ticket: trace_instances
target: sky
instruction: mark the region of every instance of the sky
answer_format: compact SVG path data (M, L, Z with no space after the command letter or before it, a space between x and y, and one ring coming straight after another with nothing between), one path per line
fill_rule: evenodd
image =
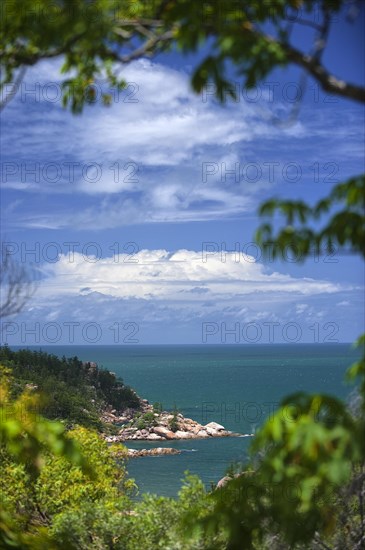
M273 196L305 200L310 204L327 195L334 184L364 171L364 114L361 105L323 93L311 78L304 90L299 87L300 71L292 68L274 71L255 89L247 93L237 78L238 100L219 105L210 88L197 95L190 89L190 75L204 52L186 56L175 52L133 62L121 69L128 86L123 92L114 92L111 107L103 107L98 99L103 83L97 83L97 101L77 117L61 107L59 70L63 59L45 60L28 70L19 92L2 113L1 152L1 237L17 262L32 266L39 280L35 294L21 313L3 321L2 342L17 345L84 344L117 344L121 345L191 343L206 344L294 343L299 342L321 343L352 342L363 330L363 265L359 258L338 253L310 257L304 263L289 255L286 261L264 260L253 236L260 222L257 212L261 202ZM359 84L364 83L363 35L359 18L355 23L334 21L323 63L338 76ZM288 121L297 96L301 95L300 113L287 125L276 121ZM298 44L306 43L307 35L298 33L295 38Z

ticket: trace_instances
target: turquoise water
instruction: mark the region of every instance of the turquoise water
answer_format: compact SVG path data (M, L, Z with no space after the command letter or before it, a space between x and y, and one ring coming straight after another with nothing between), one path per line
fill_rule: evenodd
M117 374L136 390L138 394L153 403L159 400L167 410L175 405L183 414L205 424L213 420L224 425L228 429L243 434L252 433L272 412L284 396L297 391L324 392L345 398L353 388L344 384L344 373L358 354L347 344L306 344L276 345L223 345L117 346L48 346L41 349L60 356L78 356L83 360L94 361ZM129 474L136 479L142 493L148 491L170 496L176 495L185 470L198 474L208 487L223 476L230 463L245 460L251 438L234 437L187 441L169 442L164 445L184 450L180 455L140 458L129 461L128 468ZM137 448L155 447L157 443L131 442L130 447Z

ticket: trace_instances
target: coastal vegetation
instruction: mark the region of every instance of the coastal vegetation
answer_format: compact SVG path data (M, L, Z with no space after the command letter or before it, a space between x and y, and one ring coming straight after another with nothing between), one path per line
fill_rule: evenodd
M62 358L40 351L33 351L25 349L13 351L7 346L1 346L0 351L0 363L5 366L11 368L13 378L10 389L12 397L17 397L25 388L30 386L43 396L42 401L39 405L43 415L52 420L61 420L68 426L78 425L100 429L107 426L101 420L101 412L106 409L116 409L121 412L127 409L139 410L141 406L140 399L132 388L126 385L112 373L105 369L99 369L96 364L83 362L76 357Z
M184 542L184 524L185 512L195 510L198 517L204 517L209 509L207 495L202 482L195 477L187 477L177 500L146 495L138 504L130 499L136 489L133 480L128 479L125 464L127 450L121 445L108 445L98 432L92 428L75 425L67 430L63 422L45 419L40 413L41 399L34 386L28 383L19 392L19 385L24 381L14 376L10 368L2 366L0 373L0 464L2 475L0 494L0 548L18 549L65 548L69 549L110 548L130 550L143 547L156 548L174 547L190 549L191 540L195 540L198 547L205 548L202 529L190 540ZM43 365L52 360L52 356L42 355ZM213 536L207 538L207 543L218 538ZM17 397L13 396L12 388L17 388Z
M172 415L172 417L169 422L169 427L172 432L176 432L179 428L178 421L178 410L175 403Z
M4 480L0 497L0 547L10 549L103 549L130 550L168 548L172 550L311 549L362 550L365 546L365 361L363 357L349 370L349 378L358 381L359 404L353 411L333 396L298 394L287 398L274 416L261 427L253 441L251 460L234 473L222 487L208 492L197 478L187 477L177 500L147 495L137 505L129 498L134 488L125 471L125 451L120 444L117 449L102 440L95 428L100 428L98 413L105 404L139 407L132 391L103 370L96 374L76 359L57 360L43 356L23 356L24 361L7 349L1 355L0 422L0 464ZM364 89L329 72L322 62L333 14L344 19L346 3L340 0L250 2L240 10L236 2L204 2L204 18L193 0L143 3L102 0L95 2L72 1L72 11L69 2L38 1L35 15L32 0L15 0L7 4L2 36L5 47L1 52L4 75L0 85L19 85L26 68L43 59L64 55L62 90L64 105L76 113L95 101L95 89L90 85L105 74L110 85L118 89L125 85L112 65L177 47L184 53L196 52L202 43L207 47L192 76L192 88L199 93L208 85L213 85L215 97L222 102L236 93L234 78L241 78L244 88L252 88L273 70L293 63L329 94L364 104ZM260 207L260 215L266 218L256 234L258 243L278 258L290 249L304 261L314 248L317 253L337 251L364 256L364 176L358 175L335 185L328 196L313 206L298 201L273 198ZM311 52L301 51L291 43L293 25L309 26L314 32ZM106 106L112 102L107 90L101 95ZM281 226L275 219L275 234L270 217L281 215ZM238 71L232 79L227 72L232 65ZM308 17L315 10L318 18L309 24ZM38 389L50 396L43 404ZM289 15L301 8L303 17ZM9 94L2 103L5 107L14 94ZM296 116L299 107L295 104L291 116ZM363 349L364 336L357 343Z
M103 434L92 427L79 425L70 417L51 420L41 415L42 401L31 375L25 378L19 366L22 360L33 361L35 356L5 349L7 366L1 366L0 419L2 484L0 498L0 545L4 548L54 548L134 550L141 547L143 541L150 548L193 549L215 549L310 548L361 549L364 535L364 412L363 383L351 410L341 401L329 396L297 394L284 401L281 408L257 433L252 446L250 462L228 472L224 482L208 491L197 477L187 475L177 499L147 495L137 502L132 498L137 489L133 480L128 478L126 467L127 449L121 444L108 445ZM48 372L47 363L52 372L57 369L53 357L43 353L39 355L45 380ZM350 369L350 376L357 376L365 367L362 359ZM65 369L67 361L60 361L60 368ZM156 412L147 417L152 422ZM18 366L12 372L11 364Z

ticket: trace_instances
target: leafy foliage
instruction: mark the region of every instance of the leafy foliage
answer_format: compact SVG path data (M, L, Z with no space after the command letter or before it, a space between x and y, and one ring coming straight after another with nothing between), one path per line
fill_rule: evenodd
M126 450L119 444L118 449L108 446L97 432L79 426L66 433L64 426L58 422L46 420L33 412L39 398L34 393L24 392L14 402L10 397L7 379L10 375L8 370L3 368L0 398L0 465L4 482L0 489L0 548L67 548L67 537L73 542L81 529L85 538L96 548L97 535L87 531L79 519L96 509L101 515L114 514L114 519L129 512L130 502L127 496L135 487L133 480L127 479L123 462L126 456ZM77 517L77 527L73 525L75 532L68 532L67 536L59 535L60 526L70 521L69 517Z
M54 454L64 456L81 466L87 467L87 465L77 445L65 437L65 427L61 424L48 421L39 415L39 397L27 388L15 401L11 399L8 380L10 376L10 370L1 366L1 390L0 395L1 417L1 443L5 443L8 453L27 465L28 470L33 474L39 470L42 464L40 456L43 449L48 449Z
M282 0L239 2L235 0L209 0L198 4L193 0L162 0L144 3L139 1L117 0L95 0L91 2L83 0L38 0L36 7L32 0L13 0L2 4L2 15L0 60L3 68L0 89L12 83L14 88L7 97L11 98L24 75L25 68L36 64L39 60L63 56L61 72L62 96L63 104L75 113L80 113L85 105L94 104L100 91L103 104L110 106L114 93L123 89L127 84L120 76L120 64L177 47L184 52L195 52L201 46L208 45L210 49L196 68L192 77L192 88L198 92L210 84L214 87L214 95L221 101L237 96L237 77L244 88L251 88L276 68L294 63L316 79L325 90L361 102L365 101L364 88L343 81L328 72L320 62L333 14L343 13L346 2L342 0ZM298 50L290 43L292 26L305 24L312 27L315 50L309 53ZM306 19L306 14L316 14L311 26ZM232 77L232 67L237 70ZM98 81L102 86L96 88Z
M163 407L161 402L155 402L153 405L153 412L157 414L161 414L163 410Z
M357 418L332 396L298 394L287 399L272 419L266 423L255 438L251 463L221 489L207 495L200 481L190 478L177 500L148 496L131 511L119 486L125 481L124 473L116 470L108 450L96 434L77 427L66 437L63 425L32 416L31 409L40 406L33 392L22 388L31 382L50 394L47 413L51 418L63 418L86 425L95 423L98 407L107 401L115 407L137 405L132 394L109 374L92 373L75 358L68 361L23 351L18 355L2 348L0 359L14 371L19 387L12 386L13 402L6 382L1 391L1 460L6 483L1 495L0 544L5 548L111 548L129 550L140 548L200 549L327 548L329 544L339 550L363 549L365 542L364 496L365 370L364 357L348 371L350 379L360 378L361 414ZM193 0L161 1L153 5L121 0L71 1L38 0L35 11L32 0L15 0L4 3L5 16L1 32L2 87L23 74L24 67L34 65L38 60L64 55L63 102L75 113L95 101L95 81L106 77L107 84L119 90L126 84L120 79L114 62L126 62L176 44L184 52L192 52L206 44L208 51L193 73L192 84L197 93L212 84L214 96L223 101L229 97L237 98L236 76L247 89L254 86L276 68L291 63L303 68L327 91L357 101L365 102L364 89L336 78L320 63L332 13L343 13L343 0L275 0L268 2L207 1L198 5ZM302 202L271 199L259 209L262 216L284 215L285 224L276 234L268 221L259 228L256 240L275 258L289 250L304 260L311 253L339 249L363 255L364 227L364 176L358 176L336 186L329 195L312 207ZM296 8L308 14L318 7L324 20L316 27L315 54L305 54L290 45L290 33ZM103 88L102 99L105 105L111 104L111 93ZM87 477L89 461L94 473ZM316 225L325 217L324 227ZM232 66L238 73L232 77ZM125 54L129 45L133 52Z
M1 433L0 464L5 482L1 487L0 543L3 548L105 549L130 550L141 547L186 550L193 548L204 550L244 549L315 548L331 543L335 549L348 550L360 547L364 529L364 514L361 497L364 486L363 464L365 460L364 416L353 416L341 401L329 396L298 394L287 398L273 418L267 421L254 440L251 463L222 488L207 493L201 481L193 476L187 476L177 499L145 495L142 500L132 505L127 496L134 486L121 463L126 455L122 446L108 447L96 432L78 426L66 434L63 426L34 415L37 396L28 390L15 401L11 400L6 382L10 374L4 368L1 401Z
M194 514L194 519L205 517L212 507L212 503L201 481L195 476L187 475L182 488L177 499L149 495L145 495L141 501L135 504L134 508L131 512L121 509L117 502L109 509L99 505L91 507L83 506L79 513L72 510L59 515L55 518L52 528L52 539L58 545L63 544L68 548L86 550L90 548L112 548L116 550L134 550L138 548L182 550L189 550L193 548L201 550L217 547L223 548L224 535L207 536L201 527L197 527L192 535L186 538L186 522L189 515Z
M34 484L44 464L45 458L49 453L56 458L61 456L68 464L72 464L86 475L93 477L94 473L75 441L68 438L63 425L46 420L34 412L38 410L38 398L27 390L14 401L10 396L8 380L9 370L1 366L0 397L0 466L2 473L2 484L0 490L0 547L24 548L25 542L34 540L31 533L23 533L33 515L39 517L39 513L33 492ZM39 532L40 540L44 538Z
M44 394L42 406L42 412L47 418L65 420L69 425L76 424L102 429L102 425L99 419L100 413L105 407L109 406L120 411L130 408L139 409L140 401L136 393L113 374L106 370L100 369L93 365L80 361L77 357L60 359L54 355L39 351L22 350L14 351L5 346L0 349L0 361L12 368L13 378L12 389L15 396L28 385L34 386Z
M364 200L365 194L365 176L358 176L335 186L328 197L319 201L315 206L311 207L302 201L286 201L278 199L270 199L260 206L259 215L271 217L277 212L284 216L286 225L274 235L272 225L268 223L262 224L257 231L256 240L263 248L267 256L274 258L292 252L298 260L302 261L312 253L319 254L326 252L341 251L364 254L365 230ZM317 222L331 210L335 210L335 212L322 229L316 230L307 226L309 222Z
M352 381L356 380L360 380L360 393L363 397L361 404L362 406L362 412L365 416L365 359L365 353L363 353L362 357L348 370L347 375L348 380ZM363 350L365 349L365 333L356 342L355 346Z
M178 417L179 412L175 403L173 411L173 415L171 419L169 421L169 428L172 432L176 432L179 428Z
M135 416L135 419L132 424L135 427L139 430L140 430L151 427L157 425L156 419L153 412L149 411L143 414L139 413Z
M77 467L70 467L64 457L55 458L49 454L38 477L35 489L35 493L41 509L48 515L53 515L61 512L66 508L73 508L78 509L83 503L104 500L114 501L118 496L125 473L122 468L118 466L105 443L97 433L83 428L77 428L68 432L67 437L77 442L83 454L88 457L88 463L94 473L93 478L88 477Z
M352 415L342 401L330 396L299 393L286 398L272 419L268 420L256 435L252 447L252 458L250 463L228 483L213 494L215 505L211 515L203 520L203 524L207 532L227 532L229 550L273 548L273 540L279 541L277 548L326 548L325 544L334 544L333 548L344 549L361 548L364 542L365 518L363 503L365 451L365 415ZM365 394L362 393L362 412L364 406ZM349 503L346 507L342 506L347 499Z

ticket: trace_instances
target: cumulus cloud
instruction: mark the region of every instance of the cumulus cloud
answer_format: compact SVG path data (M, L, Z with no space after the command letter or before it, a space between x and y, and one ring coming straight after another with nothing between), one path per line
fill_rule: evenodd
M262 264L255 262L254 257L241 255L238 259L234 253L226 253L222 261L221 255L204 255L200 252L182 249L172 252L162 250L141 250L133 254L120 254L108 258L86 257L79 253L60 256L57 263L50 264L45 267L46 278L43 283L39 293L42 297L49 296L75 295L95 292L116 298L182 302L206 302L209 298L219 302L234 302L238 296L242 297L254 294L312 295L339 292L342 286L331 282L309 278L298 278L276 272L267 273ZM306 308L299 308L299 313Z
M344 327L336 317L337 304L344 295L349 296L356 289L324 280L305 277L299 278L269 270L249 256L237 260L235 253L227 253L223 263L220 254L208 256L203 263L201 252L183 249L172 251L161 249L149 250L145 249L133 255L121 254L106 258L86 257L78 253L60 256L58 262L43 266L44 277L28 308L14 322L5 323L4 338L9 344L19 342L35 345L40 343L140 343L202 342L202 335L212 330L216 336L208 339L208 343L235 343L235 333L240 334L240 342L255 342L255 331L262 332L262 342L272 342L270 334L275 331L275 341L291 341L291 331L300 331L301 341L318 342L346 340L359 322L359 314L353 315ZM100 339L92 340L95 330L101 334ZM137 335L134 342L128 338L132 333ZM289 330L289 340L281 337L283 331L285 336ZM327 339L334 333L336 340Z

